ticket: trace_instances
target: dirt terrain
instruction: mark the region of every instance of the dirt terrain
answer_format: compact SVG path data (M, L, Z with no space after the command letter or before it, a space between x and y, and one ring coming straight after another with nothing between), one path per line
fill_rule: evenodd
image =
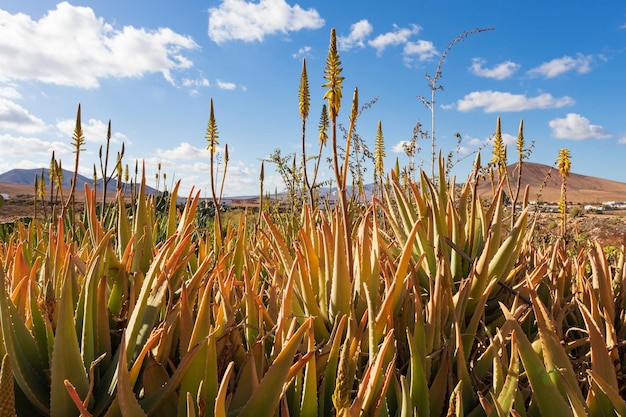
M587 213L582 209L582 205L573 205L570 211L578 213L573 217L568 215L568 230L570 234L569 238L570 242L574 240L580 244L585 244L590 241L598 241L601 245L620 247L624 242L626 234L626 210L606 211L601 214ZM0 210L0 223L13 221L23 217L34 217L34 208L32 190L30 186L0 183L0 193L10 194L10 199L5 201L4 205ZM559 234L561 221L558 213L538 213L535 236L545 239L553 239ZM85 196L79 191L76 195L77 205L81 208ZM43 214L42 202L38 202L37 207L38 217ZM534 213L531 213L530 217L534 219Z

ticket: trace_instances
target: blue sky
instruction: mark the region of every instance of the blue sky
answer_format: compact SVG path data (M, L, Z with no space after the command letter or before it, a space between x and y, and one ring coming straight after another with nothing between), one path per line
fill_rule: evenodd
M444 63L435 107L437 147L446 153L455 148L457 131L462 137L460 158L470 155L454 168L459 179L464 181L474 158L470 153L488 144L500 115L505 141L514 144L520 119L524 119L526 143L534 142L530 161L552 165L560 148L571 150L573 172L626 182L626 81L626 4L621 1L535 1L441 1L373 1L219 0L201 1L127 0L57 2L41 0L34 2L0 0L0 173L13 168L48 167L53 149L66 168L73 166L71 139L77 105L81 103L86 145L81 157L81 173L91 177L110 118L113 132L112 155L125 143L125 161L133 170L136 159L145 161L150 184L159 163L168 180L181 179L184 192L195 186L208 191L209 159L205 138L211 97L214 101L221 153L228 143L230 158L225 190L227 196L258 194L260 161L279 147L283 155L301 152L301 122L298 111L298 91L302 62L306 58L312 106L307 124L307 151L311 156L318 148L317 127L323 101L323 75L331 28L336 28L344 77L344 99L338 121L347 126L353 88L358 87L360 104L378 99L358 120L357 131L373 151L378 120L382 122L389 171L397 157L403 166L409 161L400 144L410 139L418 120L429 130L431 113L417 97L431 95L424 73L433 74L444 48L463 31L494 26L494 31L475 34L453 46ZM421 141L417 163L430 173L430 141ZM266 163L266 190L283 189L279 175ZM492 156L489 145L482 152L484 162ZM369 166L365 179L371 181L373 167ZM330 178L330 170L323 170L321 179ZM516 158L512 144L509 159Z

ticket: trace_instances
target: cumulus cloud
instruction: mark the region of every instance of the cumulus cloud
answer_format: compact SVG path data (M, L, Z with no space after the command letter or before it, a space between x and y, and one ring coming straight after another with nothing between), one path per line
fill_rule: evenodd
M18 104L10 100L0 97L0 129L5 129L27 134L37 133L45 130L46 128L45 122L31 114L24 108Z
M626 144L626 134L621 136L620 136L618 140L618 144Z
M235 84L231 82L226 82L218 79L217 81L216 79L216 83L219 88L225 90L233 90L236 88L236 84Z
M81 125L84 137L86 142L95 143L105 143L107 138L108 124L100 120L91 118L86 121L81 121ZM70 139L73 135L76 124L76 119L67 119L56 122L56 126L60 134L68 138L68 143L70 143ZM111 143L121 144L123 141L128 145L130 142L127 136L122 133L112 130Z
M194 78L184 78L182 81L182 86L188 88L190 95L194 96L200 93L199 92L200 88L207 88L211 85L208 79L201 77L193 79Z
M369 41L368 44L377 50L377 55L382 55L383 51L389 46L406 44L411 36L419 33L422 28L418 25L412 24L407 28L402 28L396 25L393 26L394 30L377 36L377 37Z
M210 152L204 148L199 148L192 145L187 142L183 142L176 147L176 148L164 150L165 149L157 149L156 154L161 158L175 161L184 160L191 160L201 158L210 158Z
M411 144L411 142L410 141L402 140L395 144L392 148L392 152L397 153L405 153L405 148Z
M502 80L511 77L520 67L520 65L511 61L507 61L499 64L491 68L484 68L483 65L487 62L481 58L473 58L471 67L470 68L470 72L480 77L491 78L498 80Z
M557 138L574 140L597 139L603 139L613 137L603 126L591 124L587 118L575 113L568 113L565 118L557 118L550 121L549 125L552 130L552 135Z
M1 97L14 100L15 99L20 99L23 97L22 96L17 89L12 86L2 86L4 87L0 87L0 97Z
M594 59L593 55L587 55L579 54L574 58L569 56L565 56L561 58L554 59L528 71L528 75L536 77L543 77L547 79L556 77L570 71L575 71L579 74L584 74L591 71L591 65Z
M112 77L127 78L139 78L148 73L161 73L168 81L173 83L171 71L191 67L193 63L182 55L182 51L199 48L192 38L178 34L168 28L150 30L128 26L118 29L96 16L92 8L75 6L63 1L37 21L22 13L12 14L0 9L0 48L3 52L0 56L0 81L15 80L34 80L51 84L89 88L98 88L100 79Z
M72 149L68 143L58 141L48 142L35 137L19 136L15 136L8 134L4 134L0 136L0 147L2 150L2 156L6 157L10 156L15 157L21 157L25 156L32 157L36 155L45 156L49 158L53 151L57 156L62 155L71 155Z
M438 52L431 41L419 40L416 42L407 42L404 47L403 50L404 61L406 65L411 65L416 59L421 62L430 59L434 56L438 55Z
M310 46L306 46L301 48L300 48L296 54L295 52L292 56L296 59L308 57L312 56L311 55L312 47Z
M266 35L278 33L285 33L307 29L316 29L324 26L324 21L316 10L312 8L306 10L298 5L291 6L284 0L261 0L257 2L250 2L243 0L223 0L220 6L209 8L209 21L208 34L211 40L219 44L231 40L241 40L246 42L263 41Z
M575 105L575 101L571 98L567 96L556 98L547 92L534 97L527 97L526 95L488 90L486 91L477 91L467 94L464 98L457 101L456 106L459 111L465 112L480 108L486 113L519 111L535 109L558 108Z
M357 47L361 48L365 47L365 39L373 32L373 27L366 18L361 20L351 25L350 35L346 36L337 36L338 50L345 51Z

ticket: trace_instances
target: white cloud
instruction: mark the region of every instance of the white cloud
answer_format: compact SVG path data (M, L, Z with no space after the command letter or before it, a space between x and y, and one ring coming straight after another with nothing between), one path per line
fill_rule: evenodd
M504 144L508 146L516 144L517 140L517 136L514 136L506 133L502 133L502 139ZM484 145L492 145L495 139L495 135L493 135L486 140L484 141Z
M410 144L410 141L401 141L397 143L392 147L392 152L396 153L400 153L404 154L405 152L405 146Z
M571 98L567 96L556 98L547 92L534 97L527 97L526 95L495 91L487 90L489 91L477 91L467 94L464 98L457 101L456 106L459 111L465 112L480 108L486 113L499 112L519 111L535 109L558 108L574 105L575 101Z
M388 46L398 45L407 43L410 36L414 35L420 32L422 28L418 25L412 24L407 28L401 28L394 24L394 30L378 36L372 40L368 41L368 44L377 50L377 55L381 55Z
M406 65L410 65L414 60L416 56L419 61L425 61L429 59L438 54L438 52L431 41L419 40L416 42L407 42L404 47L403 51L404 61Z
M0 135L0 147L2 150L2 157L15 156L13 157L27 156L31 157L37 155L46 156L50 157L53 151L57 157L60 155L71 155L72 149L68 143L60 142L59 141L49 142L42 140L38 138L21 136L14 136L9 134Z
M182 81L182 86L188 88L190 95L194 96L199 94L199 88L206 88L211 86L209 80L203 77L194 79L188 78L184 78Z
M621 136L620 136L618 140L618 144L626 144L626 134L625 134Z
M324 26L324 21L316 10L312 8L305 10L298 5L291 6L284 0L261 0L257 2L250 2L242 0L223 0L220 6L209 8L209 21L208 34L211 40L219 44L231 40L241 40L247 42L262 41L266 35L280 32L285 33L307 29L316 29Z
M482 68L486 61L481 58L473 58L471 67L470 68L470 72L478 76L487 78L491 78L501 80L511 77L520 67L520 65L511 61L508 61L498 64L492 68Z
M358 22L351 25L351 30L349 36L338 36L337 41L339 50L343 51L351 49L355 47L359 47L361 48L365 47L365 39L370 35L373 30L373 26L372 26L367 19L363 19Z
M17 89L11 86L3 86L5 87L0 87L0 97L2 97L8 99L20 99L23 97L22 96Z
M235 84L231 82L227 82L217 79L219 80L216 80L217 85L220 89L227 90L233 90L236 88L236 84Z
M187 142L183 142L176 147L177 148L164 150L165 149L157 149L156 154L161 158L174 161L181 160L191 160L201 158L205 158L209 159L210 155L209 151L204 148L199 148L192 145Z
M576 58L565 56L561 58L554 59L528 71L528 75L533 76L540 76L548 79L556 77L570 71L575 71L580 74L584 74L591 71L591 65L594 59L593 55L588 55L578 54Z
M550 121L549 124L552 130L552 135L557 138L577 140L594 139L603 139L612 137L613 136L600 125L592 125L588 119L576 113L568 113L565 118L557 118Z
M86 121L81 120L81 127L83 131L83 135L86 142L93 143L105 143L107 138L108 124L100 120L91 118ZM68 137L67 142L70 143L76 126L76 119L66 119L57 122L56 126L61 135ZM119 132L113 130L111 136L111 142L114 143L120 144L124 142L128 145L130 142L127 136Z
M210 83L208 79L201 77L203 78L192 79L188 78L184 78L182 81L182 85L185 87L190 87L194 88L201 87L209 87Z
M148 73L161 73L168 81L173 82L171 70L190 68L193 63L181 55L181 51L199 48L192 38L177 34L167 27L154 30L125 26L120 30L107 23L90 8L73 6L64 1L36 22L30 16L20 13L14 15L0 9L0 49L4 50L0 58L0 80L36 80L46 83L87 88L98 88L100 79L109 77L138 78Z
M29 113L26 109L10 100L0 97L0 129L7 129L28 134L36 133L44 131L46 128L45 122Z
M307 46L300 48L297 53L295 53L292 55L294 59L309 57L311 56L312 47L310 46Z

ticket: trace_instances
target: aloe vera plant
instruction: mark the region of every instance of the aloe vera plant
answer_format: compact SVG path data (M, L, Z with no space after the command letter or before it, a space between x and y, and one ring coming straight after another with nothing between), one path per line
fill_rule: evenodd
M440 155L437 176L421 172L417 183L394 168L381 192L360 208L343 197L338 207L323 209L313 200L316 172L309 186L310 202L303 202L301 212L260 209L260 214L246 213L231 221L215 219L209 231L197 221L200 191L191 191L184 205L178 205L178 182L159 203L146 193L145 174L129 204L121 189L108 210L99 210L95 191L86 185L84 214L69 221L73 213L51 214L50 221L18 222L0 243L0 355L0 416L227 416L530 416L534 415L615 416L625 415L624 386L626 241L610 260L598 243L573 251L561 237L548 245L537 246L532 239L534 228L525 191L519 211L506 206L502 194L507 178L494 183L494 198L485 202L477 192L481 162L478 154L472 171L462 186L447 176L445 160ZM338 159L336 129L343 77L333 30L325 80L327 106L320 121L320 150L332 128L334 167L339 192L346 192L347 161ZM358 93L355 89L345 149L349 149L358 112ZM217 127L211 113L208 131L209 147L217 146ZM301 107L308 102L304 80L301 86ZM378 153L383 154L380 123Z

